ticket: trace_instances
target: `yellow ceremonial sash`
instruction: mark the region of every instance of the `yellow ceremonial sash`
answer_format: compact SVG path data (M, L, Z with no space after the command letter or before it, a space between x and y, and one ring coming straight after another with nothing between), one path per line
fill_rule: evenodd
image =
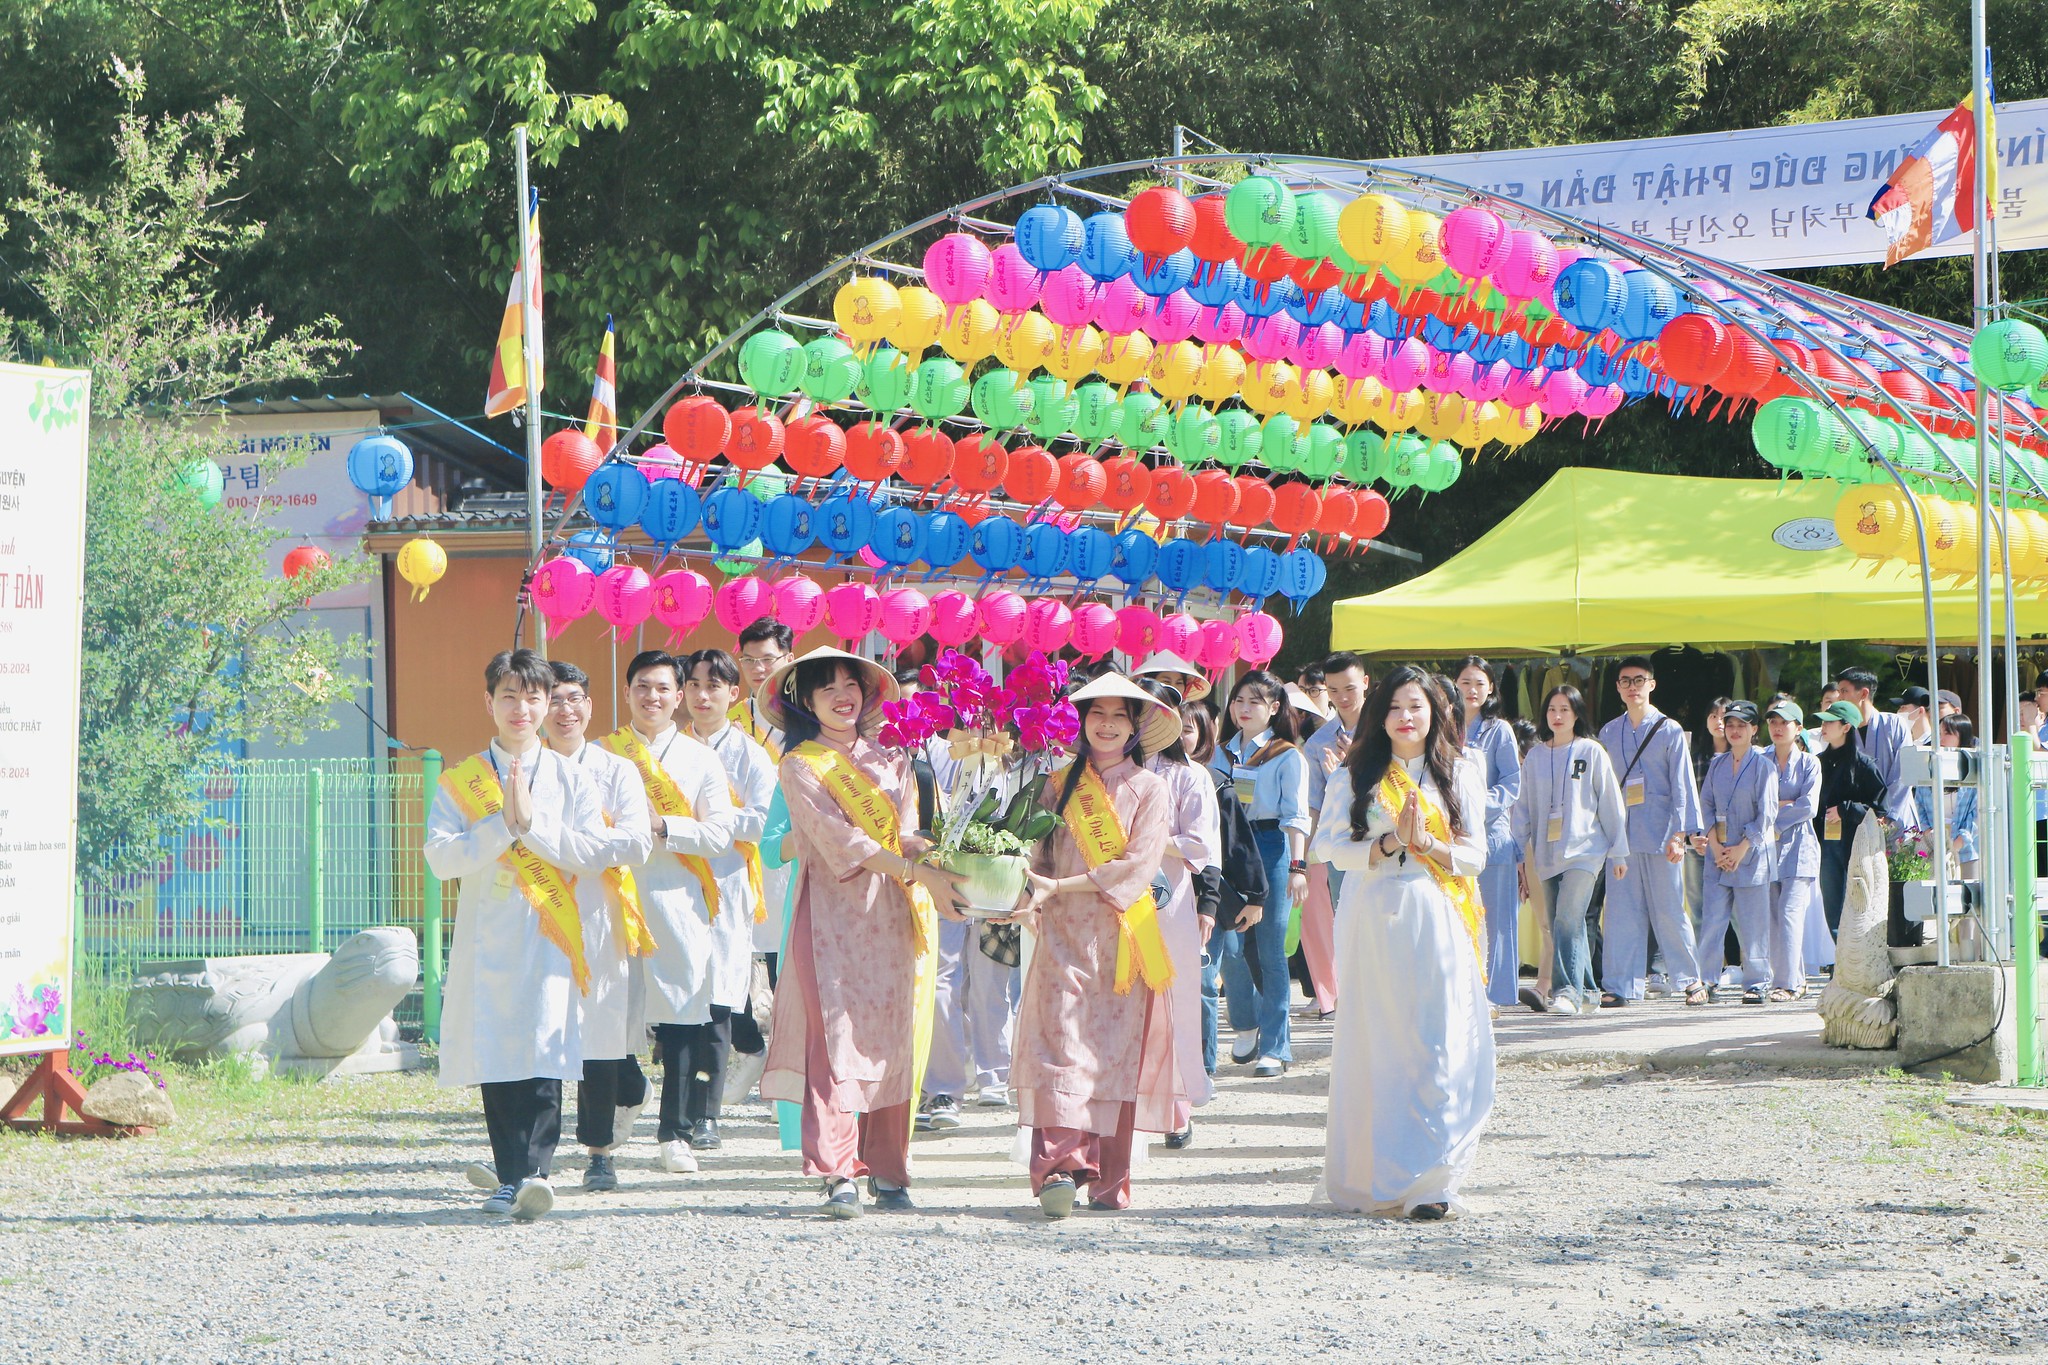
M728 719L744 733L761 745L778 764L784 755L781 746L773 738L774 732L760 723L751 700L741 700L728 711Z
M885 849L902 857L899 813L894 803L882 794L845 755L814 740L803 743L791 752L815 773L847 817ZM925 887L914 880L898 883L905 890L911 912L916 954L913 965L913 1062L911 1122L915 1128L916 1097L921 1094L932 1034L937 972L937 909Z
M689 801L632 728L628 725L599 740L601 746L633 763L640 776L645 790L658 815L688 819L694 816ZM676 854L679 860L696 878L705 898L709 919L716 920L720 907L716 879L706 859L700 856Z
M1458 876L1425 856L1419 860L1457 911L1472 944L1484 981L1489 973L1482 928L1484 913L1476 878ZM1453 841L1442 807L1423 792L1398 761L1391 761L1379 790L1379 799L1389 813L1398 817L1411 792L1417 795L1424 827L1435 840L1447 846Z
M758 843L736 842L736 847L742 858L746 871L749 888L754 898L754 922L758 924L767 922L764 882L764 867ZM738 790L729 783L729 790L736 809L743 808L744 804Z
M567 956L579 991L587 995L589 972L584 952L581 922L574 899L575 879L549 863L517 839L499 861L510 865L517 885L538 914L543 936ZM472 825L501 811L504 793L492 764L482 755L473 755L443 775L440 782Z
M1081 775L1063 815L1066 826L1090 871L1124 856L1127 840L1108 790L1093 767L1082 761ZM1131 989L1134 965L1152 991L1164 990L1175 977L1158 919L1158 908L1149 888L1130 906L1119 913L1120 931L1114 985L1115 994L1127 995ZM1053 788L1064 791L1065 769L1048 779Z
M607 905L617 918L626 956L650 956L656 946L645 920L639 897L637 884L629 867L617 866L605 869L602 875L603 891Z

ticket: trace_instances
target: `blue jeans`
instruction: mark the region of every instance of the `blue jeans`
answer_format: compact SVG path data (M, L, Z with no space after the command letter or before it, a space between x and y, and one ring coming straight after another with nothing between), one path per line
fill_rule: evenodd
M1584 1006L1596 1001L1589 948L1587 909L1600 871L1569 871L1542 880L1554 944L1552 990L1554 994L1570 991L1576 1003Z
M1250 931L1225 934L1221 970L1234 1028L1256 1027L1259 1033L1258 1056L1292 1061L1288 1006L1291 988L1285 943L1290 907L1287 893L1289 842L1283 830L1255 829L1255 842L1267 872L1269 890L1261 920ZM1255 954L1264 991L1254 988L1246 951Z
M1236 940L1239 935L1219 928L1212 931L1204 950L1201 974L1203 1044L1203 1059L1205 1070L1213 1077L1218 1063L1218 1025L1222 962L1227 940ZM1242 1016L1246 1021L1243 1027L1250 1027L1250 1008L1232 999L1233 1028L1237 1026L1237 1019Z

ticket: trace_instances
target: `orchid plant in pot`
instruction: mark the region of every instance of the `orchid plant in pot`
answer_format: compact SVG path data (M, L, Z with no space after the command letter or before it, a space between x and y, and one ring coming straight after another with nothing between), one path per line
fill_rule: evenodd
M933 758L939 793L933 857L938 866L963 878L963 909L979 918L1008 915L1022 895L1033 847L1056 827L1058 818L1039 804L1047 776L1069 756L1079 733L1079 715L1064 695L1069 665L1034 652L998 682L978 660L950 648L920 672L921 691L907 700L883 705L882 744L914 751L940 738L946 747Z

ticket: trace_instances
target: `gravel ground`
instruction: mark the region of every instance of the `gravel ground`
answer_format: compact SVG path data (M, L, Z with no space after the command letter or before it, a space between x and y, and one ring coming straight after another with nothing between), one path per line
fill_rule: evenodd
M1189 1153L1154 1152L1139 1172L1133 1211L1044 1223L1008 1153L1015 1113L968 1108L962 1130L916 1143L918 1213L828 1224L758 1104L729 1107L726 1148L693 1177L659 1173L646 1119L613 1195L580 1193L581 1154L564 1152L556 1214L532 1227L485 1222L459 1170L485 1148L475 1100L412 1075L327 1085L174 1082L182 1123L153 1139L108 1144L0 1136L0 1360L19 1361L853 1361L1442 1359L1447 1361L1784 1360L1969 1362L2048 1356L2048 1119L1944 1105L1945 1086L1893 1076L1798 1076L1748 1068L1672 1073L1508 1064L1462 1220L1427 1226L1337 1214L1306 1203L1320 1161L1328 1029L1300 1026L1301 1066L1276 1083L1230 1068Z

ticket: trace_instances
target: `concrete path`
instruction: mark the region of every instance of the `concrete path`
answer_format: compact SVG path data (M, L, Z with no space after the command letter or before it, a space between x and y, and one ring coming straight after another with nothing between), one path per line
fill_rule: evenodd
M1758 1006L1724 1003L1689 1008L1676 998L1640 1002L1588 1016L1539 1015L1518 1006L1504 1011L1495 1024L1496 1043L1502 1064L1524 1063L1645 1065L1661 1070L1744 1062L1782 1070L1874 1071L1898 1066L1896 1050L1866 1051L1830 1047L1821 1044L1821 1021L1814 1009L1817 992L1800 1001Z

